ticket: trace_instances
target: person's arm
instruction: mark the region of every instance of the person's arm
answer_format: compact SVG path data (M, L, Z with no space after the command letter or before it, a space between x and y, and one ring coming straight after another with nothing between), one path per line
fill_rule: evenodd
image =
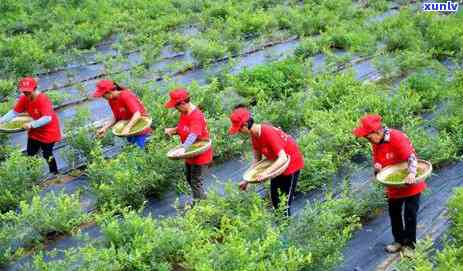
M277 169L286 163L289 158L285 150L284 149L285 143L281 137L276 131L276 129L269 129L265 131L265 138L267 138L267 147L271 149L273 153L277 154L277 158L272 164L272 165L259 175L257 179L261 181L267 177L269 173L270 173ZM264 130L261 131L264 133Z
M96 135L97 138L103 137L106 133L109 128L113 126L116 122L116 120L113 115L113 117L109 121L104 124L101 128L97 130Z
M132 116L130 120L124 128L124 132L122 133L126 133L130 132L130 130L137 122L141 117L141 115L140 111L136 111Z
M104 124L103 128L106 130L113 126L116 122L116 120L113 116L111 119L112 120L110 120Z
M418 164L416 156L414 153L411 153L408 159L408 173L409 173L405 180L407 184L412 184L416 183L417 165Z
M52 119L51 116L44 116L40 118L31 122L30 123L31 128L39 128L50 123Z
M130 130L137 122L142 116L141 111L142 113L143 109L141 106L141 102L137 96L131 92L130 93L126 93L122 94L121 98L124 102L128 111L133 114L131 118L125 127L123 133L127 133L131 131Z
M255 150L253 150L254 158L252 162L252 165L254 165L262 159L262 155L259 151Z
M417 174L417 166L418 162L415 154L413 153L409 156L408 161L408 172L411 174Z
M10 111L5 114L5 115L0 118L0 124L3 123L7 122L11 120L17 116L18 116L19 113L15 112L14 110L10 110Z
M8 112L2 117L0 119L0 123L8 122L17 116L21 113L25 111L26 109L27 98L23 95L21 95L13 109Z
M182 143L182 147L186 150L195 142L198 137L198 135L194 133L189 133L188 137L187 138L183 144Z
M274 161L270 167L269 167L263 172L260 175L265 177L266 176L270 173L274 171L282 166L286 163L289 158L285 151L283 150L281 150L278 154L278 158Z

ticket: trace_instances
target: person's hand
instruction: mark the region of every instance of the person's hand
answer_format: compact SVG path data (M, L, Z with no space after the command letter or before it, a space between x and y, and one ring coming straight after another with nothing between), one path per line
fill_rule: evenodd
M239 189L242 191L246 191L248 186L248 182L243 180L243 182L242 180L239 184Z
M416 174L410 173L409 173L407 177L405 179L405 183L409 184L413 184L416 183Z
M164 133L165 131L165 134L169 136L173 136L175 134L176 130L176 128L165 128Z
M99 138L104 137L107 131L108 130L104 127L103 127L99 129L98 129L96 133L96 137Z
M260 174L256 176L256 180L259 182L263 182L267 177L267 175L265 174Z
M125 126L121 133L124 134L125 134L125 135L130 133L131 127Z
M32 129L32 125L30 123L26 123L22 125L24 126L23 127L24 129L30 131L28 130Z
M184 148L180 148L176 150L171 154L174 156L180 156L186 153L185 152L186 150Z
M375 170L380 171L382 169L382 165L378 163L375 163L374 166Z

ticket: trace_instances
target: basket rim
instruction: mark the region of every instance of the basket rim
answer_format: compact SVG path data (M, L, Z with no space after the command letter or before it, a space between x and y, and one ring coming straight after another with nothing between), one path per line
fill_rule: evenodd
M147 116L141 116L140 118L147 121L147 123L144 128L139 131L133 132L126 134L119 133L115 130L124 123L127 123L130 120L121 120L115 123L112 128L112 133L117 136L120 137L126 137L136 135L140 133L147 128L151 126L152 122L152 118ZM125 125L127 124L123 124Z
M173 148L168 151L166 155L168 158L173 159L187 159L201 154L205 152L210 148L212 144L212 140L210 139L206 140L199 140L193 144L200 142L206 142L207 144L193 151L191 150L184 153L184 155L179 156L175 156L171 155L171 153L178 149L182 147L182 144L177 145Z
M251 183L258 183L258 181L249 179L249 176L251 173L255 168L263 163L270 161L271 162L269 166L272 164L273 164L274 161L264 158L257 162L253 167L249 167L245 172L243 175L243 179L248 182ZM287 169L291 161L291 157L290 159L289 155L287 160L282 166L271 173L269 174L267 179L270 179L281 174L282 173Z
M0 125L0 132L11 133L13 133L25 131L25 129L21 127L22 128L17 128L9 129L11 128L6 128L2 125ZM28 115L19 115L5 123L8 123L19 120L24 119L26 119L25 123L33 121L33 118Z
M407 165L407 162L402 162L396 164L387 166L382 169L376 176L376 180L381 183L385 185L394 186L401 186L405 184L405 182L404 181L397 183L393 183L386 181L387 176L389 176L393 171L387 174L385 174L395 168L403 167ZM420 182L424 181L425 179L431 175L433 169L432 164L431 162L422 159L418 159L418 164L423 164L427 166L427 168L425 172L420 175L416 176L417 183Z

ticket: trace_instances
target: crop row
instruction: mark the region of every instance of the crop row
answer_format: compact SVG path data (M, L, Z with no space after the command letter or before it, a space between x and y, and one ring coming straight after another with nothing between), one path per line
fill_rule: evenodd
M267 39L276 33L306 35L322 32L328 25L351 19L358 19L370 13L387 9L387 1L373 1L372 8L360 9L350 1L316 1L302 4L298 1L265 0L261 1L229 1L224 4L209 0L189 1L184 0L166 1L154 1L138 0L129 4L120 0L88 1L9 1L3 1L1 8L3 16L0 22L2 41L0 49L2 72L11 78L63 65L69 57L91 48L117 32L116 43L112 46L122 52L138 48L146 63L150 63L158 57L162 48L168 45L175 50L188 50L202 64L230 53L237 53L245 44L246 38L250 36Z
M243 151L241 138L232 139L227 135L228 119L226 114L237 101L244 98L255 104L253 110L258 121L269 121L288 130L302 130L298 141L304 153L306 164L299 188L304 191L318 187L334 176L342 167L359 157L368 158L367 143L354 140L350 133L359 117L367 112L377 112L383 115L386 123L393 127L404 129L410 136L421 158L428 159L438 166L458 158L463 148L461 140L463 132L461 102L462 73L456 73L450 82L446 80L447 74L438 62L430 58L425 62L412 62L406 68L416 71L396 88L382 82L375 84L364 84L356 79L352 73L311 75L310 62L295 58L245 71L236 76L223 76L202 87L194 83L190 87L194 102L201 105L206 113L219 161L228 159ZM86 129L80 131L83 141L71 144L87 158L89 163L87 173L90 178L93 190L98 197L100 207L109 206L117 210L122 206L140 207L147 196L160 194L181 178L180 164L165 159L164 154L173 144L155 132L146 152L128 148L113 160L103 161L100 145L96 145ZM259 244L247 244L245 240L253 240L243 228L254 224L230 225L229 230L238 232L236 239L218 240L208 233L220 231L223 225L206 228L204 236L185 241L173 250L185 252L194 245L203 244L210 250L201 250L153 258L151 253L161 253L155 248L150 249L147 257L140 256L134 266L159 263L145 263L146 259L155 259L169 265L181 264L193 269L211 269L209 265L197 266L205 256L224 254L234 256L233 251L236 247ZM130 241L112 243L111 237L106 245L107 250L99 250L91 246L81 252L85 257L103 259L97 264L112 264L106 260L114 260L115 269L122 264L133 264L126 260L137 254L138 248L130 240L145 240L147 236L132 236L128 232ZM303 244L311 244L309 235L302 245L289 242L280 245L281 240L269 240L270 244L281 250L297 269L325 259L323 251L329 251L319 245L320 252L313 251ZM129 84L142 98L160 128L174 123L175 115L160 106L165 98L160 93L151 91L148 86L133 82ZM448 105L436 120L437 135L430 135L424 128L428 124L421 115L435 110L438 104ZM340 211L334 214L341 224L346 226L344 241L355 226L358 213L346 215ZM223 200L218 196L204 203L205 210L198 208L197 218L190 218L194 222L203 218ZM158 222L140 218L128 210L122 226L132 227L131 222L151 226ZM318 206L308 207L309 212L333 215L325 210L333 203L336 208L338 200L333 200ZM1 163L2 171L13 175L16 171L3 171L9 167L19 166L11 157L22 159L20 155L10 155ZM263 240L274 237L272 231L277 231L280 236L291 236L283 234L285 229L273 228L262 224ZM253 214L241 214L241 210L222 219L236 221L253 219ZM258 263L255 257L250 263L239 258L244 270L253 267L246 264ZM164 231L159 236L167 236L174 226L157 227ZM30 190L30 183L14 199L24 199L25 192ZM270 255L268 264L276 264L280 259ZM172 222L175 226L188 218L189 214ZM315 220L305 223L316 228L321 221ZM185 229L185 236L191 238L192 229ZM392 53L394 57L405 52L398 49ZM439 17L425 17L429 20L443 20ZM211 219L203 219L197 223L210 223ZM311 261L307 256L321 254ZM14 203L5 209L14 210ZM333 230L326 233L328 237L334 234ZM226 263L231 257L217 263ZM156 247L158 243L146 242ZM354 216L354 223L347 219ZM37 260L38 265L47 266ZM32 171L39 167L32 165ZM118 229L120 235L125 229ZM295 255L286 255L292 251ZM128 249L122 246L127 243Z

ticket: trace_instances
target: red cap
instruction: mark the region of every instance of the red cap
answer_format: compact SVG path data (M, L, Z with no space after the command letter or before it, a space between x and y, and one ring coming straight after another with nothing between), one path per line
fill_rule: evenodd
M229 134L233 135L237 133L250 118L251 117L251 113L245 108L237 108L232 112L230 116L231 126L229 129Z
M170 98L170 100L165 103L165 107L168 108L173 108L179 103L184 101L189 98L189 94L187 90L186 89L178 88L180 89L176 89L172 90L169 94Z
M360 123L359 127L358 127L353 130L353 134L357 137L364 137L371 133L378 131L382 126L382 122L381 124L382 119L380 115L374 114L376 115L366 115L360 119Z
M24 77L26 78L22 78L19 82L19 86L18 87L20 92L31 92L35 90L37 86L37 83L35 79L31 77Z
M101 97L108 92L114 89L115 86L113 81L104 79L105 80L100 80L97 84L95 91L93 94L93 97Z

